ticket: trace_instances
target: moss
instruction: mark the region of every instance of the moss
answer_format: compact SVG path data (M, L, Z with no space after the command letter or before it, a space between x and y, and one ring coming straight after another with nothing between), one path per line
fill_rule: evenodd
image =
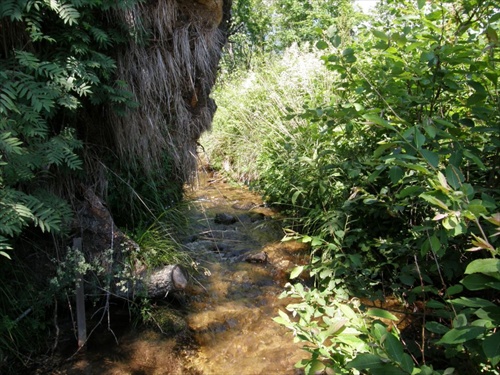
M186 331L188 328L187 322L180 312L171 308L161 306L152 308L148 324L154 326L159 329L163 333L169 335L177 334Z

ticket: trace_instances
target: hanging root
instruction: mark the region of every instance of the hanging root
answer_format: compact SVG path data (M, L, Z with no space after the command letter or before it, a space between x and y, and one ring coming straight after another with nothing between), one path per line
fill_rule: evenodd
M220 26L223 18L223 0L201 0L197 1L175 0L164 0L144 3L136 8L122 11L116 14L134 30L145 30L148 40L132 44L117 57L118 79L127 82L140 108L130 111L126 116L114 116L111 120L118 154L138 169L148 172L160 167L166 155L173 159L175 169L184 181L190 180L196 168L196 153L197 141L202 133L210 128L216 106L209 94L214 84L221 51L226 39L225 33Z

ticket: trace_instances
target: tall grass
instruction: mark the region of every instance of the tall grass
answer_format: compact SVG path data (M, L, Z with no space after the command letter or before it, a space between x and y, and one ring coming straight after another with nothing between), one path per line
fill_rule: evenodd
M257 161L263 152L266 143L289 137L291 128L299 126L303 120L295 118L291 120L286 117L291 113L301 112L306 108L320 104L325 92L330 91L335 76L326 70L317 52L308 52L308 47L301 48L292 45L282 56L266 57L254 69L232 79L217 87L214 95L218 108L214 119L212 131L203 135L201 140L211 164L216 168L222 170L236 180L247 183L254 181L259 177Z

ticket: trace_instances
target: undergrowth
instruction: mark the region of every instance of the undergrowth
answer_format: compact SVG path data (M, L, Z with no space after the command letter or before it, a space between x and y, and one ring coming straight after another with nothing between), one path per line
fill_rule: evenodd
M352 41L345 41L335 30L328 29L316 44L325 67L307 71L306 87L294 81L293 76L303 68L305 61L286 54L263 72L257 69L220 92L220 116L208 145L214 164L236 177L250 180L268 201L294 217L287 238L312 244L310 264L292 271L292 279L307 271L315 278L315 288L308 288L299 283L288 285L284 296L297 299L275 320L291 329L312 357L297 364L311 374L324 370L328 373L419 374L498 373L500 336L500 324L499 195L500 108L498 79L500 16L493 1L476 2L466 0L458 2L390 1L379 9L380 17L358 26ZM352 296L381 300L392 294L414 312L421 332L409 338L398 331L393 315L379 309L367 309ZM295 64L289 69L283 69L287 61Z

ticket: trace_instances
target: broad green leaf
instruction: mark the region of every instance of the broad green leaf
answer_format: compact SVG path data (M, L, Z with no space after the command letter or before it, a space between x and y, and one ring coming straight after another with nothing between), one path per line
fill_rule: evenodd
M400 362L399 363L403 370L409 374L413 374L414 367L414 363L413 360L409 354L405 353L404 353Z
M496 306L495 304L490 301L481 298L469 297L462 297L451 300L448 300L448 302L453 304L454 305L470 307L492 307Z
M483 307L475 312L475 315L482 319L490 321L496 326L500 326L500 307L496 305L492 306L489 306Z
M435 138L437 134L437 130L435 126L433 125L426 125L424 128L425 131L429 137L429 138L433 139Z
M374 29L373 28L372 32L374 36L380 39L385 41L389 41L389 37L384 32Z
M475 274L470 274L465 277L461 282L467 289L472 291L488 289L492 288L495 289L500 290L500 280L494 278L488 275L483 274L479 273L473 273Z
M403 189L397 194L395 195L400 199L402 199L408 196L417 196L421 194L423 190L423 187L419 186L408 186Z
M498 331L489 336L482 342L482 347L485 354L491 362L494 367L500 362L500 331Z
M287 325L291 323L290 320L290 319L286 313L281 310L278 310L279 317L274 317L273 320L274 321L279 324L287 326Z
M467 326L466 327L454 328L445 334L437 343L438 345L445 344L459 344L475 339L479 337L485 333L485 329L481 327Z
M464 149L463 152L464 156L475 163L480 169L485 170L486 168L486 167L483 163L480 158L467 149Z
M390 130L394 130L395 129L393 125L392 125L386 120L377 115L368 113L363 115L363 117L368 121L381 126L385 128Z
M337 320L331 324L329 326L326 332L327 337L329 337L333 335L339 334L345 326L348 320L346 319L341 319Z
M483 204L481 200L473 200L467 205L466 209L470 211L477 217L478 217L483 214L487 214L489 212Z
M348 363L347 362L346 368L354 368L358 370L370 370L369 373L373 375L405 375L409 373L400 369L388 363L384 363L381 358L373 354L367 353L363 353L357 355L355 359Z
M390 168L389 172L389 176L390 178L392 183L395 184L397 183L402 179L404 175L404 171L398 166L394 166Z
M496 273L500 272L500 259L494 258L490 258L488 259L479 259L475 260L468 264L464 273L466 274L481 273Z
M377 317L391 320L395 321L399 321L399 320L396 316L385 310L377 308L370 308L366 313L366 315L374 317Z
M345 366L348 368L354 368L358 370L371 369L376 367L380 367L383 363L380 357L373 354L367 353L363 353L357 355L355 359L350 362Z
M294 268L293 269L290 274L290 279L294 279L298 277L302 272L304 268L304 266L298 266Z
M461 186L464 180L464 177L460 169L451 164L449 164L446 168L445 172L447 181L450 186L456 190L460 189Z
M459 328L467 326L468 321L466 316L463 314L457 314L459 315L455 316L452 322L452 327L455 328Z
M404 350L403 346L399 339L396 338L393 334L389 333L386 338L383 344L383 345L386 350L389 357L394 361L398 363L399 363L403 360Z
M442 173L443 172L438 172L438 181L439 179L440 184L445 190L449 190L449 187L446 178Z
M316 46L319 50L323 50L328 48L328 44L325 41L321 40L316 43Z
M425 159L433 168L437 168L439 164L439 155L436 153L432 151L425 149L420 149L420 152Z
M429 243L431 248L434 253L439 253L440 249L441 249L441 245L440 241L436 235L432 235L429 239Z
M463 286L459 284L457 284L452 286L451 286L446 289L446 295L449 296L460 293L463 291Z
M428 321L427 323L426 321L425 327L428 331L439 334L444 334L450 330L450 328L440 323L433 321Z
M426 139L425 137L415 125L414 130L414 143L417 149L421 149L421 148L425 143Z
M383 343L383 342L388 334L387 326L380 321L375 321L373 324L372 331L372 335L380 342L378 343Z
M429 308L436 309L445 309L447 306L443 303L439 301L432 299L431 299L427 302L426 306Z
M357 320L358 318L357 314L356 314L352 308L345 304L341 304L340 303L339 308L345 316L349 319L353 320Z
M432 195L425 193L423 193L419 196L428 202L435 206L437 206L445 210L447 210L449 209L447 205L443 202L437 198Z

